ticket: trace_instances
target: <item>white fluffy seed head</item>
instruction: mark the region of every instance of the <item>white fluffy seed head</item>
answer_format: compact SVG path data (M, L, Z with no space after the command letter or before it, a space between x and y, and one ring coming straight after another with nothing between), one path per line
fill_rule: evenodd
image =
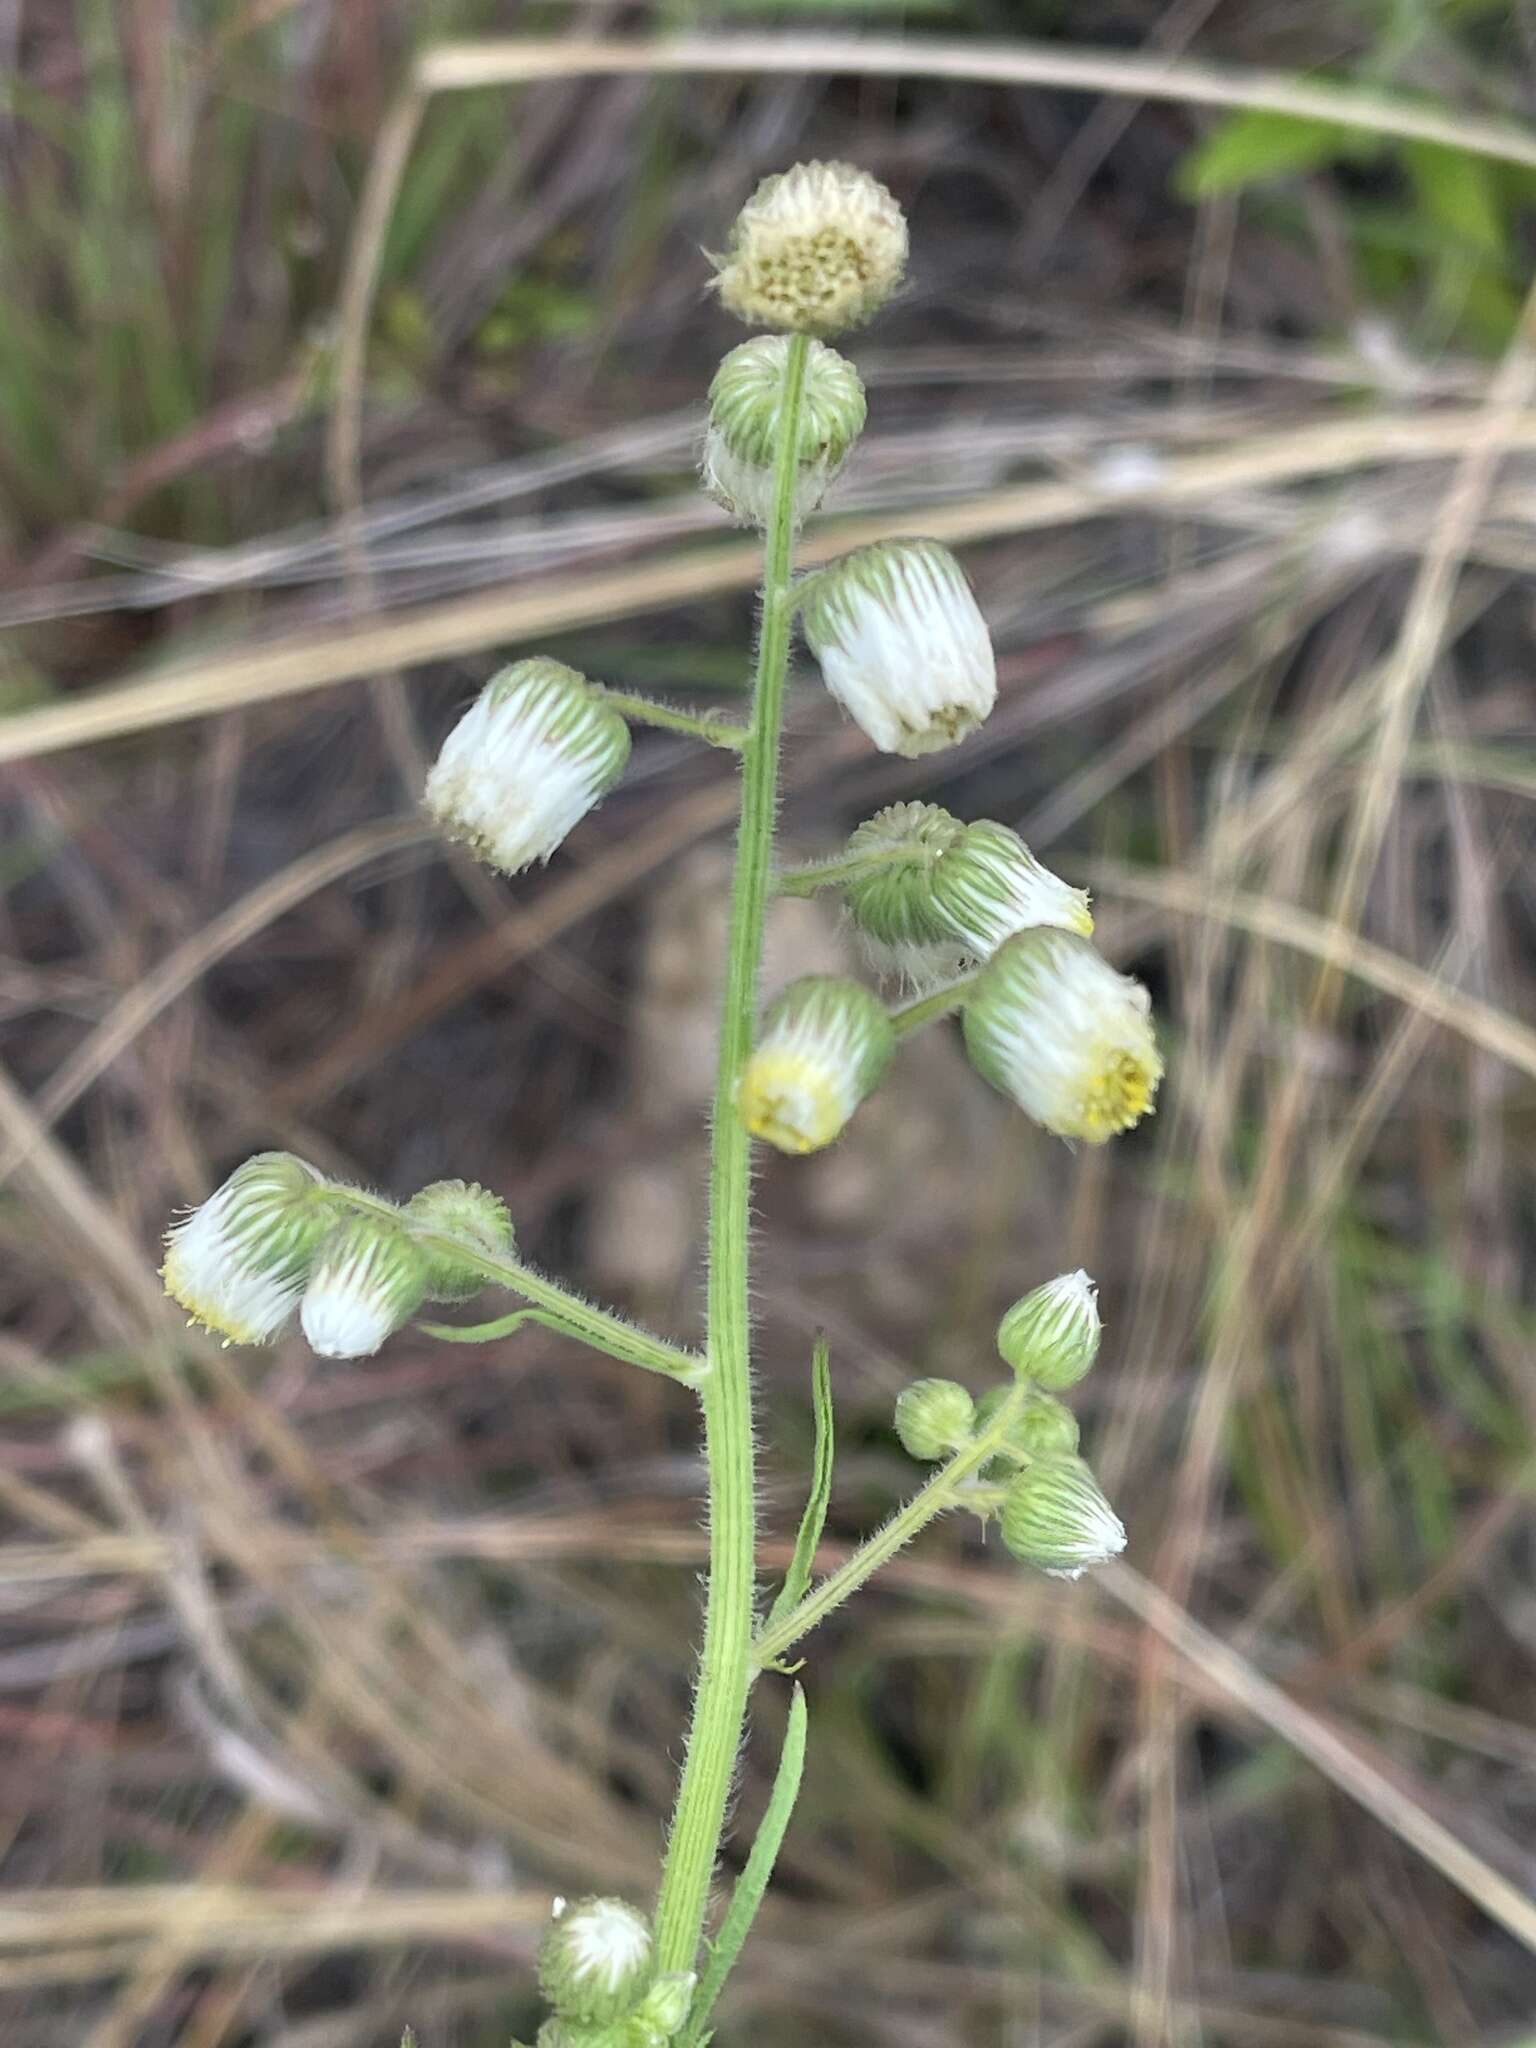
M866 173L841 162L809 162L762 181L735 221L727 254L717 260L716 289L724 306L750 326L828 336L864 324L900 285L908 254L908 233L902 210L887 189Z
M830 1144L882 1077L895 1049L894 1031L884 1007L867 988L847 977L808 976L791 983L766 1011L758 1042L739 1079L736 1095L736 1112L750 1132L789 1154L804 1154Z
M975 1069L1046 1129L1066 1138L1099 1143L1137 1123L1152 1107L1162 1068L1150 1020L1150 1000L1144 986L1110 968L1088 940L1074 933L1041 926L1008 938L982 969L962 1014L966 1049Z
M995 660L989 633L965 574L950 551L932 540L881 542L855 551L805 579L800 596L802 626L831 692L881 751L916 757L954 745L974 731L991 712L996 698Z
M1126 1545L1126 1532L1087 1464L1073 1455L1052 1455L1039 1458L1012 1482L1001 1509L1000 1522L1004 1543L1015 1556L1052 1576L1072 1579L1118 1555Z
M556 1916L539 1949L540 1986L558 2018L588 2025L608 2024L631 2012L645 1995L653 1976L653 1940L649 1921L622 1899L592 1896L565 1906Z
M356 1216L337 1224L319 1248L301 1305L300 1318L305 1337L319 1356L344 1359L372 1356L425 1300L430 1275L427 1257L400 1225L386 1217Z
M168 1292L192 1318L230 1343L257 1345L270 1342L287 1323L304 1290L312 1258L333 1217L322 1175L292 1154L273 1152L256 1155L233 1172L219 1189L168 1231L162 1277Z
M579 821L619 780L631 749L625 720L576 671L544 657L516 663L492 679L445 740L425 785L424 806L447 838L465 844L486 865L509 875L550 856Z

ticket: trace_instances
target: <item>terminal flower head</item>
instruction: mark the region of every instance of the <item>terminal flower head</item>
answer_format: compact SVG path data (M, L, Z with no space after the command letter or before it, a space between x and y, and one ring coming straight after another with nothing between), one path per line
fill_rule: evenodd
M791 983L768 1007L757 1044L741 1076L736 1095L736 1110L749 1131L789 1154L804 1154L830 1144L882 1077L895 1049L894 1031L882 1003L862 985L845 977L808 976Z
M465 845L485 864L507 875L549 858L573 828L619 780L630 753L630 734L624 720L579 673L556 661L540 657L517 662L493 678L447 737L425 783L424 806L447 838Z
M1049 1389L1063 1389L1076 1383L1091 1368L1098 1351L1102 1327L1097 1308L1097 1289L1087 1273L1081 1269L1063 1274L1026 1294L1004 1314L997 1333L998 1351L1019 1377Z
M980 971L962 1014L967 1054L980 1073L1045 1128L1062 1137L1099 1143L1131 1127L1151 1110L1162 1068L1150 1020L1150 1000L1144 987L1110 967L1086 939L1073 932L1040 926L1008 938Z
M820 664L829 690L881 751L915 757L952 746L973 732L992 710L996 695L995 661L990 636L963 569L949 550L931 540L903 540L870 544L811 574L801 586L801 618L805 636Z
M725 307L749 325L827 337L866 323L901 283L908 252L908 233L902 210L886 188L866 173L845 163L812 161L762 181L735 221L726 255L718 259L715 287Z

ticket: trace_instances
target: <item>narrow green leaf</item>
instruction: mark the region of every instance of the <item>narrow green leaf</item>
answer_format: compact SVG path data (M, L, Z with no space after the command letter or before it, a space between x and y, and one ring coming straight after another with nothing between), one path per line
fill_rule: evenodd
M830 1497L834 1456L834 1428L827 1340L818 1335L813 1352L813 1398L815 1418L815 1440L811 1486L788 1571L768 1618L770 1624L798 1603L809 1585L815 1554L823 1530Z
M1459 251L1499 258L1508 254L1505 219L1497 182L1483 162L1466 152L1435 144L1416 142L1401 144L1401 155L1427 220L1439 227Z
M584 1341L582 1333L552 1314L534 1308L525 1308L479 1325L463 1326L423 1321L416 1326L425 1334L445 1342L469 1344L487 1343L515 1333L523 1324L534 1323L552 1330L561 1335Z
M783 1749L768 1805L715 1941L686 2026L676 2048L700 2048L706 2022L749 1933L770 1879L799 1791L805 1753L807 1718L802 1689L793 1687ZM818 1345L818 1356L825 1365L825 1344Z
M1192 200L1238 190L1265 179L1318 168L1343 159L1360 159L1377 153L1380 140L1343 124L1317 118L1252 109L1238 111L1215 124L1202 141L1182 159L1175 177L1181 195Z

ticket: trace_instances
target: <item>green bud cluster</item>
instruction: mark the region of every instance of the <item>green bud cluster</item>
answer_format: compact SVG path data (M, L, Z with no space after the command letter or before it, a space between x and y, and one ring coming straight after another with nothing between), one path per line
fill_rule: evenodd
M507 1259L515 1246L506 1204L478 1184L456 1180L433 1183L401 1208L326 1179L316 1168L288 1153L259 1154L234 1171L217 1191L168 1233L163 1276L168 1292L198 1321L233 1344L272 1342L297 1310L305 1336L319 1355L338 1358L370 1356L428 1300L465 1302L485 1283L472 1254Z
M652 1928L646 1917L623 1900L595 1895L572 1903L558 1902L553 1922L540 1947L538 1965L540 1987L552 2010L537 2036L537 2048L665 2048L686 2022L697 1982L694 1972L656 1973Z

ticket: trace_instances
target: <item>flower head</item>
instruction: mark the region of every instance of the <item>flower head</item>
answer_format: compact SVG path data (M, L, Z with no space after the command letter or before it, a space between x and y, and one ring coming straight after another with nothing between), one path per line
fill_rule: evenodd
M809 162L762 181L735 221L726 257L717 260L716 288L723 304L748 325L827 336L867 322L900 284L909 250L903 212L887 189L866 173L844 163Z
M167 1291L192 1318L229 1342L253 1345L270 1342L290 1317L303 1292L316 1249L334 1217L322 1175L291 1153L270 1152L255 1155L232 1173L219 1189L168 1232L162 1276Z
M411 1230L456 1238L493 1257L510 1257L515 1247L514 1231L506 1203L479 1184L452 1178L425 1186L405 1206L402 1215ZM474 1266L452 1254L422 1247L428 1262L427 1298L438 1302L462 1302L471 1298L485 1286L485 1276Z
M653 1972L653 1937L648 1919L621 1899L593 1896L559 1907L539 1950L539 1985L559 2019L598 2026L618 2019L638 2005L650 1985Z
M1064 1404L1045 1392L1034 1395L1016 1414L997 1450L999 1455L1016 1465L1046 1455L1076 1453L1080 1435L1076 1418ZM979 1434L992 1422L1002 1404L1013 1397L1016 1389L1005 1384L991 1388L976 1403L974 1433Z
M995 821L984 819L968 824L934 867L931 886L936 914L969 955L985 960L1006 938L1023 929L1048 925L1090 936L1094 925L1087 892L1071 887L1043 865L1014 831Z
M895 1431L905 1451L916 1460L933 1461L946 1457L970 1437L976 1410L972 1395L960 1383L942 1378L923 1378L907 1386L897 1399L894 1420Z
M963 570L948 549L930 540L880 542L857 550L808 577L801 587L801 617L806 638L819 661L829 690L881 751L916 757L954 745L974 731L990 712L996 697L995 661L988 631Z
M830 1144L881 1078L894 1052L895 1037L889 1018L877 998L860 984L844 977L805 976L789 985L767 1009L757 1045L739 1080L735 1108L748 1130L785 1152L801 1155Z
M1075 1456L1057 1455L1037 1459L1010 1484L999 1515L1004 1543L1015 1556L1053 1576L1076 1579L1088 1568L1108 1561L1125 1549L1126 1532L1088 1466Z
M535 658L514 663L491 680L446 739L425 784L424 805L445 836L468 846L478 859L507 875L550 857L578 821L599 802L621 776L631 748L628 726L579 673L551 659Z
M788 343L783 335L760 336L729 351L710 386L710 412L702 463L703 486L739 523L762 528L768 524L773 506L775 465ZM839 472L863 426L866 410L863 386L854 367L832 349L812 341L806 363L796 451L797 472L795 508L797 522L816 509Z
M963 1011L964 1038L970 1059L979 1072L1045 1128L1063 1137L1098 1143L1134 1125L1151 1109L1162 1068L1149 1017L1150 1001L1145 988L1109 967L1088 940L1074 933L1041 926L1008 938L983 968Z
M369 1214L354 1216L336 1224L319 1248L300 1307L302 1330L313 1349L324 1358L352 1358L370 1356L411 1317L426 1297L429 1275L428 1257L396 1220Z
M1000 1354L1019 1376L1045 1388L1060 1389L1074 1385L1091 1368L1098 1351L1102 1325L1098 1314L1095 1284L1082 1269L1062 1275L1037 1288L1015 1303L1002 1318L996 1337Z

